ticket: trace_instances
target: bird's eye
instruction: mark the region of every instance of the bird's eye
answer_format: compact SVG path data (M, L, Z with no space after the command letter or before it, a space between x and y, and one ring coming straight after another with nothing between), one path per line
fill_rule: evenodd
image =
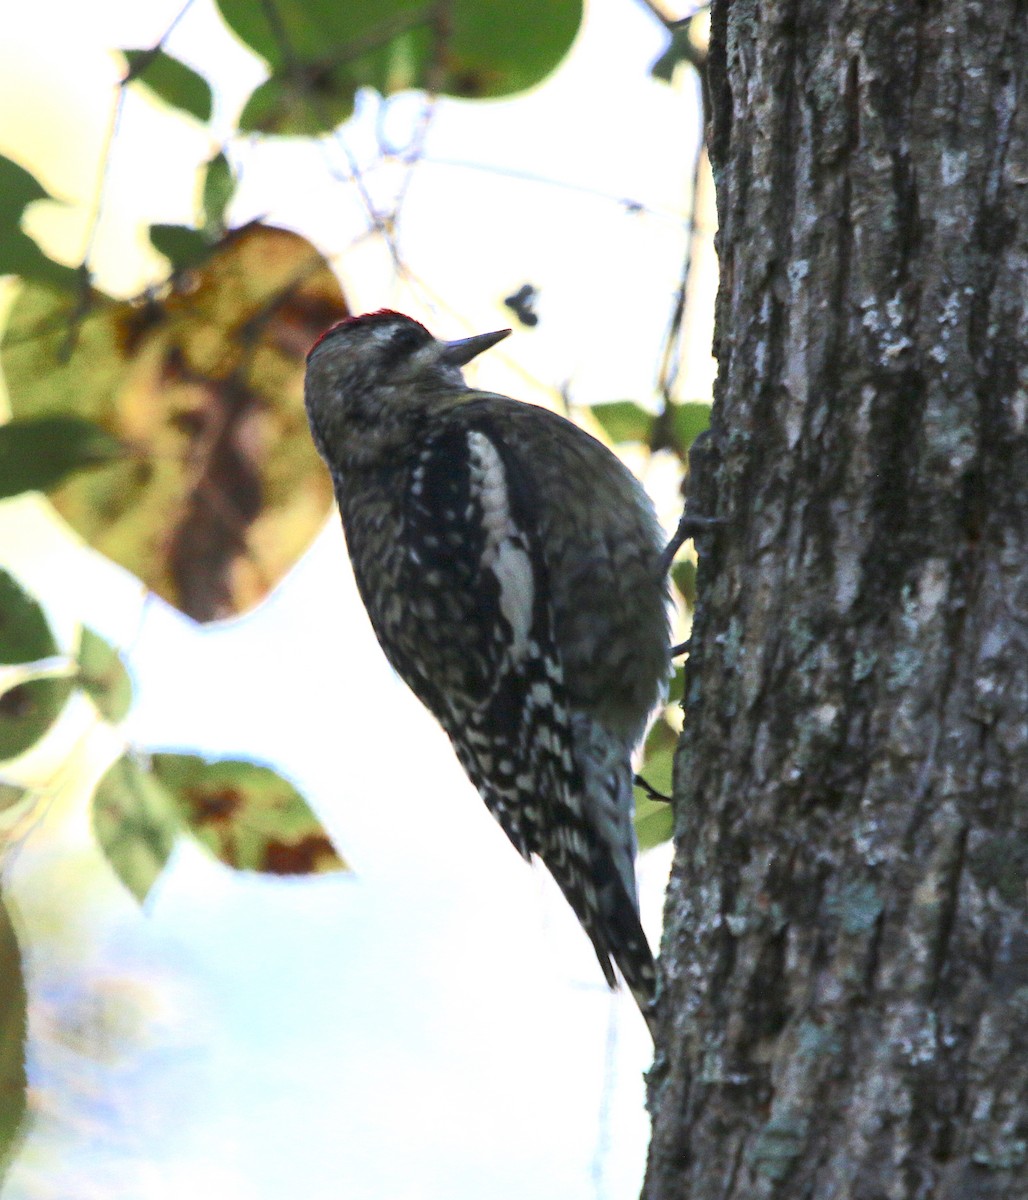
M411 353L425 340L423 331L414 326L408 325L399 325L392 331L389 341L391 352L398 355Z

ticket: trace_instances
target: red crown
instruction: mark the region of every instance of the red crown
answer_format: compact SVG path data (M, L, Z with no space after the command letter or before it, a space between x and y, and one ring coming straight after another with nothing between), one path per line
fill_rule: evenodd
M360 325L369 325L397 318L405 319L424 328L420 323L407 316L394 310L384 308L368 313L349 316L327 328L312 344L307 355L308 360L317 347L327 338L340 329Z

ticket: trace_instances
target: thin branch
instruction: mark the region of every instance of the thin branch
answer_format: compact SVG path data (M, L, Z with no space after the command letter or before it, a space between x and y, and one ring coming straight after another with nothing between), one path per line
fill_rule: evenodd
M641 774L634 775L634 784L645 792L648 799L659 802L672 803L672 797L655 789Z
M436 110L438 96L434 93L429 93L426 97L418 122L408 147L403 156L406 168L401 184L395 196L392 217L394 223L398 223L400 214L411 185L416 167L423 161L425 144Z
M425 86L426 96L419 121L409 142L406 154L407 168L400 186L395 196L392 217L394 223L398 223L401 210L410 187L416 167L422 159L429 129L435 113L439 93L442 89L445 77L444 49L452 37L450 4L441 1L434 6L431 17L432 37L432 53L426 74Z
M666 409L670 407L672 400L672 393L678 374L682 341L684 336L689 286L693 267L695 242L699 231L696 216L697 206L704 156L704 142L702 136L698 140L693 164L689 212L686 241L679 284L676 294L674 307L665 340L658 380L658 389L663 398Z
M103 210L109 179L113 145L120 127L126 87L143 68L139 66L135 72L130 68L119 82L116 100L106 134L101 159L101 164L95 194L92 217L88 229L86 242L81 261L82 268L88 273ZM149 53L153 56L160 51L168 38L184 17L192 5L193 0L186 0Z
M701 515L692 515L685 511L680 519L675 532L662 553L660 561L661 575L666 575L670 570L676 554L683 544L697 535L718 527L727 523L727 518Z
M90 264L95 247L96 238L101 221L109 180L113 146L120 126L125 96L125 79L119 83L113 108L105 137L91 215L80 266L88 279L90 274Z
M674 29L677 19L664 12L661 6L656 3L655 0L638 0L642 7L646 9L661 25L671 33Z
M74 349L80 327L92 304L91 287L91 264L102 219L109 185L114 144L120 129L127 85L134 80L148 60L144 58L133 70L131 66L119 83L104 141L90 219L88 225L79 270L80 278L76 308L68 325L68 334L59 356L62 360L66 360ZM151 56L156 55L192 6L193 0L186 0L150 51Z
M186 0L183 5L156 43L142 54L134 65L130 65L126 74L121 81L122 88L139 77L162 50L165 43L192 5L193 0Z
M395 269L402 275L406 270L395 237L396 210L388 214L380 211L365 181L364 170L337 126L331 130L331 137L345 158L350 174L346 181L354 185L372 228L383 236ZM335 66L387 43L399 34L427 22L436 27L439 23L440 5L418 9L382 23L366 37L355 41L333 61ZM295 51L275 0L261 0L261 6L281 55L289 78L302 87L311 74L312 65L302 61ZM318 121L327 128L332 124L327 111L314 90L303 87L304 97ZM334 177L340 177L330 161L329 168Z
M664 28L673 33L676 29L689 22L702 11L710 7L710 0L705 0L692 6L688 12L679 17L673 17L665 11L661 5L654 0L637 0Z
M688 215L661 210L624 196L620 196L586 185L557 179L526 170L466 160L425 155L421 161L433 165L490 173L499 176L563 189L567 191L590 196L620 205L633 214L643 213L679 223L688 222Z

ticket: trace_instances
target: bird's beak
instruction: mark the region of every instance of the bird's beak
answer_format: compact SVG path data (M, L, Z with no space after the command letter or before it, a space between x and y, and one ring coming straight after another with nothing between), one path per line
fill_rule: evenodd
M440 357L445 364L461 367L480 354L508 336L512 331L508 328L445 343Z

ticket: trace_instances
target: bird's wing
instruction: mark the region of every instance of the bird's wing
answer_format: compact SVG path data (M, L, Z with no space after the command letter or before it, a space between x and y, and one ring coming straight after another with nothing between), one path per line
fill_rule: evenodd
M594 870L596 832L589 823L583 796L584 780L573 750L573 731L560 657L555 642L548 580L533 518L532 480L491 429L457 426L428 439L411 472L404 508L404 544L416 548L408 557L405 588L421 617L416 635L433 641L433 660L445 660L446 670L434 672L424 689L409 680L446 728L463 766L512 842L525 857L539 853L578 914L596 909Z
M597 765L581 742L581 718L569 700L555 628L550 582L535 514L540 510L532 472L487 421L447 426L427 440L411 471L404 502L404 544L412 548L404 578L407 606L421 616L411 634L432 643L432 660L447 664L429 680L407 679L444 726L465 769L493 814L522 856L540 855L591 939L608 983L615 984L612 960L618 963L637 996L652 996L653 961L638 919L631 852L612 840L596 796L589 795ZM622 816L630 823L630 799Z
M555 647L545 565L538 550L528 476L505 456L496 436L479 428L446 427L427 440L411 471L404 501L404 544L410 548L404 577L405 603L418 622L407 634L420 639L420 657L433 663L431 679L410 681L450 734L467 771L522 854L539 851L541 791L563 795L577 790L574 769L564 769L561 751L569 742L569 722L560 660Z

